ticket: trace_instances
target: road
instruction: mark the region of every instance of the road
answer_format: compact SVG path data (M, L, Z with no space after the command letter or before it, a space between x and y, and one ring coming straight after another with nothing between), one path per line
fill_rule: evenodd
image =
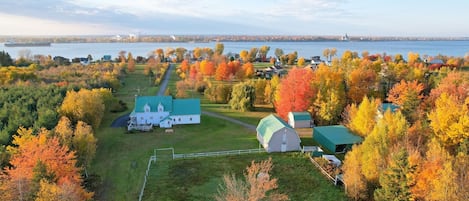
M160 86L159 90L157 94L157 96L163 96L165 93L169 80L171 73L171 72L174 68L174 65L170 63L168 69L167 69L163 78L160 84Z

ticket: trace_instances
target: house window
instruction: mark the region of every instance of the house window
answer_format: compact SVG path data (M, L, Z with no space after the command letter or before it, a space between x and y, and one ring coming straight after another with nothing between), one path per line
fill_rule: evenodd
M145 118L141 117L141 121L142 120Z
M181 119L181 118L179 118L178 120L180 123Z
M192 117L190 117L190 121L192 121Z
M162 118L162 116L160 116L160 121Z

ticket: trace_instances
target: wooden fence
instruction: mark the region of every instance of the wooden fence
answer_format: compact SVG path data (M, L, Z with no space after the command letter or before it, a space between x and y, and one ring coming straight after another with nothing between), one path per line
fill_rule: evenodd
M183 154L175 154L174 152L174 148L161 148L159 149L154 149L154 155L150 156L147 167L146 173L145 173L143 185L140 192L138 201L142 201L145 187L148 179L147 178L150 170L151 164L155 163L156 165L157 157L157 152L160 151L171 151L172 159L172 160L177 159L187 159L205 157L225 156L232 155L250 154L255 153L262 153L266 150L259 148L256 149L238 150L221 151L215 152L191 153Z

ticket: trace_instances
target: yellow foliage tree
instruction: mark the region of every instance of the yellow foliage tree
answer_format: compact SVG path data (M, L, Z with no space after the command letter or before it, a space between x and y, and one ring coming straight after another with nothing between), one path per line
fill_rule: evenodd
M466 99L464 104L458 102L456 97L443 93L436 101L435 105L435 109L429 113L428 117L430 121L430 126L433 130L435 135L440 142L447 147L453 147L461 143L469 138L469 98Z
M346 193L348 197L354 200L364 200L368 198L367 189L367 182L361 172L362 164L360 156L362 155L361 150L358 146L353 146L351 151L347 152L342 169L344 172L343 177L346 188Z
M365 96L362 101L360 105L358 107L355 114L351 114L349 122L347 126L355 133L363 137L367 136L373 129L376 124L377 118L376 119L378 108L378 103L379 102L374 99L369 100L368 97Z
M103 103L102 97L100 93L95 92L86 89L82 89L78 92L72 91L68 91L60 108L59 112L62 116L66 116L74 123L79 121L83 121L93 126L94 129L98 128L101 122L104 113L105 107Z

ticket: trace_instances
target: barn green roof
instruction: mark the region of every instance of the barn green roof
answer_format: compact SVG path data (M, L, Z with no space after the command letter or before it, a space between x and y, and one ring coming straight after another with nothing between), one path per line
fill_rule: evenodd
M266 117L260 120L260 121L256 129L257 133L262 136L262 138L265 142L269 142L274 133L279 130L283 128L286 128L293 129L290 125L280 118L272 114L271 114Z
M173 111L170 113L173 115L188 115L201 114L200 101L200 99L174 99L173 102Z
M313 139L324 147L330 151L335 152L338 145L344 145L348 147L346 148L351 148L352 144L362 143L362 138L351 133L347 128L342 125L334 125L332 126L326 126L314 127L313 132Z
M296 121L311 120L311 116L309 112L291 112L293 116L293 119Z

